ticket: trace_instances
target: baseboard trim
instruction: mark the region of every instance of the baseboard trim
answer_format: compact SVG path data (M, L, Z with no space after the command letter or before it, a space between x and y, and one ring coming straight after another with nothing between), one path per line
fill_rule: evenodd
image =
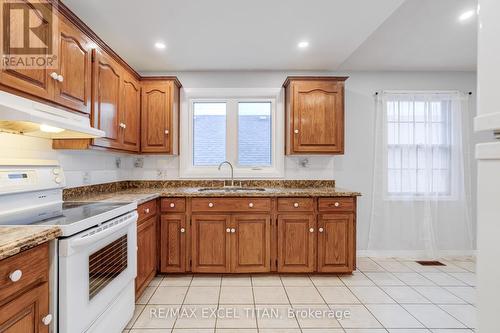
M357 257L370 257L387 258L392 257L418 259L424 258L427 259L433 259L447 257L465 257L476 256L478 250L440 250L436 252L432 257L427 251L419 250L414 250L410 251L406 250L401 251L387 250L357 250Z

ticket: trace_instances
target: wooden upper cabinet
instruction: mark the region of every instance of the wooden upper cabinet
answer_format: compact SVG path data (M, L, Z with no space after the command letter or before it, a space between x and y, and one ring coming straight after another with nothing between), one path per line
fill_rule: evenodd
M26 0L13 3L8 1L0 0L0 15L2 23L6 29L6 34L2 31L3 48L4 54L26 54L23 50L17 51L16 49L22 48L28 40L25 35L23 11L10 12L9 18L9 10L12 5L18 8L23 4L35 15L31 16L34 26L38 25L37 33L42 34L43 40L50 32L50 23L44 17L51 17L51 14L38 15L34 8L35 2ZM44 99L53 100L54 88L53 79L49 76L52 71L48 66L34 69L30 68L19 69L15 68L8 68L2 61L0 64L0 83L8 87L24 93L36 96ZM53 47L56 48L57 40L53 37ZM42 9L47 8L41 5L38 9ZM48 51L44 55L49 56Z
M286 154L344 154L344 82L347 77L288 77L284 84L285 92L286 126Z
M235 273L266 272L270 272L270 231L271 227L270 220L270 216L261 214L248 215L239 214L232 216L231 227L231 272Z
M161 222L160 233L161 237L160 270L162 272L186 272L186 230L185 215L179 214L167 214L161 216Z
M174 79L156 80L143 79L142 83L142 99L141 122L141 151L145 153L161 153L173 155L177 155L179 142L178 136L179 120L179 103L180 85L179 81Z
M320 215L318 222L318 272L350 272L354 270L355 243L354 218L354 213L339 213L335 214L328 214Z
M122 72L122 68L110 56L103 52L95 50L93 74L93 102L92 115L93 127L105 131L105 137L94 139L93 144L101 147L121 149L122 145L121 140L120 111Z
M316 229L315 216L311 214L292 214L288 215L278 215L278 272L311 272L315 270L316 246Z
M212 214L200 215L196 214L191 217L192 225L191 241L192 269L193 272L208 273L225 273L230 271L230 237L231 233L227 231L230 226L231 215L210 215Z
M67 107L85 113L90 113L91 109L91 91L92 53L91 42L85 35L71 24L61 17L59 21L59 38L58 42L59 46L59 55L58 53L59 64L58 68L50 73L59 77L56 79L51 78L55 85L55 90L54 101Z
M120 129L122 137L121 140L123 149L128 151L139 152L140 148L140 121L141 99L141 93L139 81L134 78L130 74L126 73L123 78L122 87L122 100L120 112L121 125Z

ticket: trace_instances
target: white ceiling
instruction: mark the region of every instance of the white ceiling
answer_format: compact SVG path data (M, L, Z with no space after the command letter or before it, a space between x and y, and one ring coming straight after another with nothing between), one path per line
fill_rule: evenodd
M349 70L473 70L475 66L476 30L474 21L463 24L456 20L463 9L475 7L475 0L251 0L212 0L208 1L192 0L175 1L171 0L150 0L146 1L128 0L62 0L72 10L138 72L160 72L210 70ZM303 50L297 48L297 42L308 40L311 46ZM165 50L157 50L153 44L160 40L168 46Z
M468 20L461 22L458 18L464 11L475 10L477 1L473 0L406 0L354 53L350 55L340 68L347 70L351 69L360 70L476 70L477 40L477 20L475 16Z

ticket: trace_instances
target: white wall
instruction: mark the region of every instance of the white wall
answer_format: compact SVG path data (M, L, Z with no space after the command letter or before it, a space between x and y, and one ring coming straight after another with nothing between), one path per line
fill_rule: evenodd
M371 201L375 104L373 95L375 91L400 89L409 90L456 90L472 92L470 118L475 115L476 75L472 72L364 72L342 73L313 73L255 72L192 72L170 73L178 76L185 88L255 88L280 87L287 74L334 74L351 76L346 82L345 139L345 155L332 157L309 157L309 164L306 169L299 166L300 157L286 157L285 166L285 174L287 179L336 179L338 187L343 187L363 193L358 206L358 249L366 249L368 233L368 224ZM68 186L77 186L87 183L99 183L124 179L176 179L178 175L178 159L174 157L154 156L141 156L144 160L143 168L134 168L134 161L139 156L95 151L84 152L72 151L55 151L51 150L49 141L4 134L0 134L0 147L1 157L34 157L59 159L66 172ZM471 163L473 160L473 146L480 138L475 137L470 146ZM116 168L115 160L118 156L121 160L121 169ZM475 183L476 168L473 163L473 179ZM472 188L477 188L473 182Z

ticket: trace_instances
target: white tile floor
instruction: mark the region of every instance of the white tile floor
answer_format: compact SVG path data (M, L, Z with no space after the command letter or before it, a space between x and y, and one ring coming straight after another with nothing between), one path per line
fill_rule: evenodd
M475 262L470 258L443 259L447 266L425 267L407 259L358 257L358 270L352 275L174 275L156 277L137 302L134 316L124 333L161 333L165 332L186 333L196 332L227 333L314 333L474 333L476 313L475 303L476 291Z

